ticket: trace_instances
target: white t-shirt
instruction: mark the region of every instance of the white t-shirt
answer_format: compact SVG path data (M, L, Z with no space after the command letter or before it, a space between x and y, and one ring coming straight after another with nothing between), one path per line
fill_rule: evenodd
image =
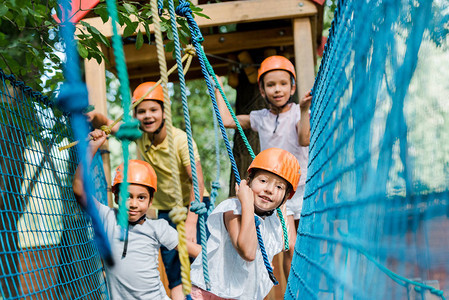
M238 199L234 198L222 201L212 212L207 221L210 234L207 244L208 267L212 293L220 297L234 299L250 299L259 300L264 298L269 292L274 285L269 278L268 273L264 264L260 248L256 252L256 257L254 261L250 262L243 260L233 246L231 240L224 223L223 214L228 211L232 211L236 215L241 215L241 205ZM274 214L264 219L260 218L261 223L260 228L268 258L270 262L276 254L282 251L283 247L282 230L281 225L277 216ZM200 254L195 260L191 266L191 283L206 291L205 281L203 276L202 259Z
M297 159L300 165L301 171L301 176L298 186L304 185L307 177L308 151L308 147L303 147L299 145L298 136L296 126L300 118L300 106L293 102L289 110L280 114L276 122L277 115L273 114L267 109L258 110L250 112L250 121L252 130L258 132L259 136L261 151L274 147L286 150L292 153Z
M166 220L152 220L148 219L142 224L138 224L134 226L129 226L128 244L126 257L122 258L124 245L124 241L120 241L120 228L117 223L116 216L116 210L100 204L98 208L100 217L103 221L112 249L113 256L115 264L111 267L106 266L108 289L110 299L168 299L158 271L158 261L159 249L161 244L171 250L177 246L178 242L178 236L176 230L170 226Z

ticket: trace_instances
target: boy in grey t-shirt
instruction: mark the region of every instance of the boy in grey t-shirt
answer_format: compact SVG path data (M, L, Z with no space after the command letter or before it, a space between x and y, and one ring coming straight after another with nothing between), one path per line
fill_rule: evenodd
M103 221L109 239L111 243L115 266L106 267L106 272L110 299L168 299L158 271L158 255L161 244L171 250L177 248L178 242L177 232L164 220L152 220L146 219L146 214L157 187L157 177L151 165L143 161L130 159L128 167L128 197L127 204L129 209L128 214L128 230L124 241L120 240L120 228L117 221L117 210L98 203L99 216ZM79 166L73 179L73 189L76 200L85 208L86 200ZM94 130L90 135L92 139L91 147L94 154L104 142L107 136L100 130ZM120 185L123 181L123 164L117 168L111 189L117 202ZM201 250L201 246L187 241L189 256L196 257Z

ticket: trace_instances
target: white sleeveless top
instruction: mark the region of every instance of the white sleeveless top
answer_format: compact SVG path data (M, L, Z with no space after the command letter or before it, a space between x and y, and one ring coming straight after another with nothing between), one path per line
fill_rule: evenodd
M210 234L207 244L208 267L212 293L220 297L232 299L250 299L259 300L264 298L269 292L274 285L269 278L268 273L264 264L260 248L257 250L255 260L251 262L245 261L237 252L233 246L231 240L224 223L223 214L228 211L232 211L236 215L241 215L241 206L240 202L236 197L222 201L212 212L207 221ZM272 262L273 256L282 251L283 247L282 228L276 213L264 219L258 217L261 222L260 229L269 261ZM191 267L191 280L193 284L206 291L206 287L203 275L202 258L200 253Z
M279 114L279 117L271 112L267 109L258 110L250 112L250 121L252 130L259 133L259 138L261 151L273 147L280 148L288 151L296 157L300 165L301 171L301 176L298 186L304 185L306 181L308 160L308 147L303 147L299 145L298 136L296 126L301 116L300 107L297 103L293 103L288 111Z

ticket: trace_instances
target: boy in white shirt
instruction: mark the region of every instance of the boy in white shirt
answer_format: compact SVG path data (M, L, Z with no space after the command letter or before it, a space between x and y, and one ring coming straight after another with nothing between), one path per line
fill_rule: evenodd
M106 277L108 285L109 299L169 299L160 278L158 266L159 247L164 246L169 249L176 249L178 244L178 235L175 229L170 226L165 219L151 220L146 218L146 214L157 188L157 177L155 171L149 163L139 160L130 160L128 167L128 197L127 201L128 211L128 229L124 240L120 240L121 229L117 221L117 210L96 202L100 217L104 224L111 245L114 262L114 266L106 266ZM86 200L79 166L73 180L73 191L78 202L85 208ZM119 190L124 177L123 163L117 168L111 189L114 194L116 202L118 202ZM106 134L100 130L96 130L90 133L92 141L89 143L94 154L106 139ZM187 240L188 253L192 257L196 257L201 250L201 246Z

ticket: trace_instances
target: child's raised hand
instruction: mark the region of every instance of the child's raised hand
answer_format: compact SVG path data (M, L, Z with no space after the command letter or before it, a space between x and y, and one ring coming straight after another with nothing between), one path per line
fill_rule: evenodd
M254 205L254 194L250 187L248 185L246 180L241 180L240 185L240 187L236 182L235 191L236 189L236 194L238 198L242 205L242 206L247 205L251 207L255 206Z
M91 111L84 114L86 116L87 122L92 123L96 116L96 113L93 111Z
M92 153L95 154L98 149L103 145L107 138L107 136L105 132L99 129L95 129L95 130L89 133L90 141L89 145L90 145Z
M304 109L308 111L310 107L313 96L311 95L311 91L309 91L299 102L301 110L302 109Z

